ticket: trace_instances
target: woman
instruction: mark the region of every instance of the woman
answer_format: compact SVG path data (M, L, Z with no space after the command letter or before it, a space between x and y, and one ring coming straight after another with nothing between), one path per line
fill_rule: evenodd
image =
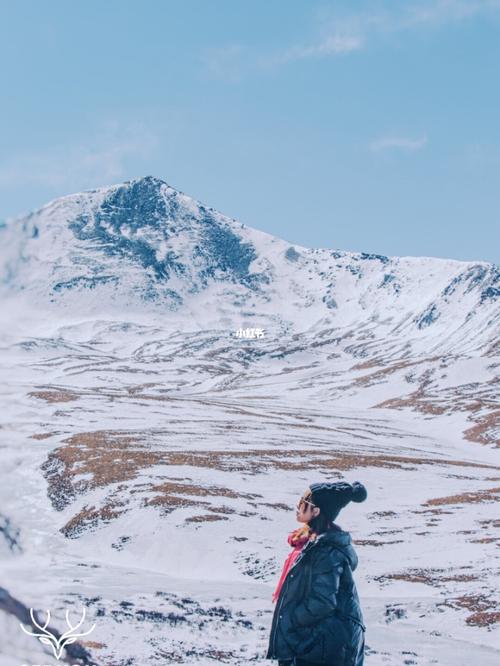
M351 542L350 534L344 531L333 522L341 511L350 501L361 502L367 498L367 491L361 483L313 483L297 504L296 518L305 525L289 535L289 542L294 549L287 559L273 598L276 602L267 654L266 658L278 660L281 666L310 666L316 664L335 666L362 666L364 662L364 624L358 596L352 573L357 567L358 559Z

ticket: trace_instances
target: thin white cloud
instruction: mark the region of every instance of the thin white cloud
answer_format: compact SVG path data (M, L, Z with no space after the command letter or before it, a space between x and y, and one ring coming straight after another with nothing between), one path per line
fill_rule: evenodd
M373 140L370 144L370 150L373 152L379 152L391 150L396 150L406 152L415 152L424 148L428 142L427 136L416 138L401 136L384 136Z
M364 43L361 36L354 34L343 34L339 32L329 35L320 41L307 46L302 46L294 47L284 52L275 58L276 61L283 63L310 58L317 58L344 54L359 50L363 47Z
M344 13L340 14L336 11L323 13L317 29L317 37L307 42L272 52L258 52L250 47L239 44L235 44L213 50L206 54L204 64L211 75L231 81L240 81L245 74L284 65L302 60L341 56L359 51L366 47L374 40L402 32L437 28L479 16L492 16L500 12L500 0L409 0L393 5L389 11L380 3L375 11Z
M346 41L350 39L361 47L367 45L374 38L405 31L437 28L449 24L458 22L481 15L492 15L500 11L500 0L417 0L419 1L400 3L399 7L388 10L381 7L376 11L354 13L349 15L333 16L323 22L323 31L330 32L333 36L341 34Z
M330 34L318 41L306 45L296 46L272 53L264 53L258 54L242 44L234 44L219 48L212 49L205 54L204 65L209 74L215 78L224 80L231 83L236 83L242 80L248 73L272 69L295 61L316 58L321 58L344 54L361 49L363 45L362 39L356 35L339 33Z
M27 184L58 188L82 188L113 181L122 178L126 173L127 161L133 158L146 158L153 152L157 143L155 138L148 129L139 125L123 127L113 124L108 126L95 137L89 137L88 144L54 146L43 152L25 152L12 157L5 157L0 164L0 187L10 187Z

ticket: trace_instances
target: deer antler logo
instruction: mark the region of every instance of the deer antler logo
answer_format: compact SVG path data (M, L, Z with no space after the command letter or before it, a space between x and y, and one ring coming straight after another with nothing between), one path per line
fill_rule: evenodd
M90 634L95 629L95 623L88 631L81 633L76 633L85 620L86 610L84 607L80 621L73 627L70 621L68 609L66 612L66 620L69 630L58 637L53 633L47 629L51 617L49 609L46 611L47 617L45 624L42 626L36 619L33 608L30 608L30 614L32 625L42 633L33 633L29 631L21 624L20 625L25 634L32 636L37 637L41 643L51 646L54 655L57 660L61 658L63 649L69 644L74 643L77 639Z

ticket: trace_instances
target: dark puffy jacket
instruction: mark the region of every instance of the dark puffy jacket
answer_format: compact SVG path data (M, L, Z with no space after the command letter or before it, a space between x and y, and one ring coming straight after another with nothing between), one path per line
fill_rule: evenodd
M303 660L333 666L362 666L364 662L364 624L358 596L352 573L357 567L358 559L351 542L350 534L336 527L306 544L285 579L274 613L267 655L268 659L290 660L296 657Z

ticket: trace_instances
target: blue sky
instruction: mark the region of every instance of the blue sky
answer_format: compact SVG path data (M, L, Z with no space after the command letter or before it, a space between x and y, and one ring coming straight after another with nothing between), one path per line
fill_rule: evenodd
M0 218L24 213L60 195L147 175L159 176L173 186L244 223L302 245L405 256L417 255L500 262L500 0L345 1L295 0L64 0L0 0L0 50L2 103L0 107Z

